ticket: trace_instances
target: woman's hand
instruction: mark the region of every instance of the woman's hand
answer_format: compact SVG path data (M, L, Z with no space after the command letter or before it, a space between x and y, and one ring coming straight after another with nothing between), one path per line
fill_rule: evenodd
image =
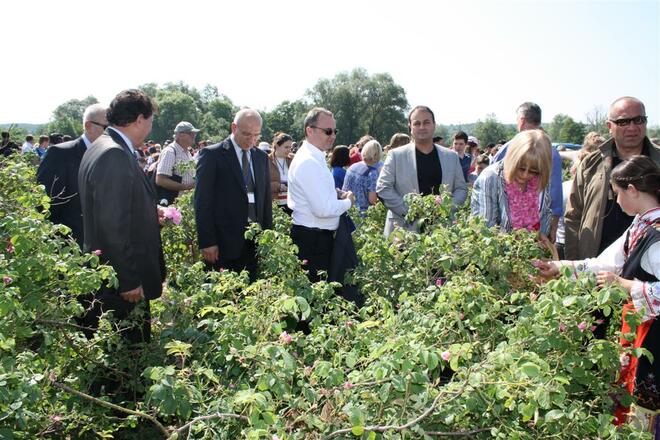
M618 285L625 289L629 293L632 291L633 281L625 279L619 276L612 272L606 271L599 271L596 277L597 285L601 287L613 285Z

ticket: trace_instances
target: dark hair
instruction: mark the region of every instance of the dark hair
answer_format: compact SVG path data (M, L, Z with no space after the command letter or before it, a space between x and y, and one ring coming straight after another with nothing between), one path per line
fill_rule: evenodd
M34 139L33 135L29 134L25 137L25 140L28 142L32 142Z
M478 156L476 162L477 165L486 165L486 166L490 165L490 160L489 156L485 154L482 154Z
M409 112L408 117L408 121L410 125L411 123L411 118L413 113L418 110L422 110L428 112L431 116L434 123L435 123L435 119L433 111L429 108L429 107L421 105L417 105L419 106L416 106Z
M492 148L496 146L496 144L492 142L489 142L486 146L486 150L490 150Z
M634 186L638 191L654 195L660 203L660 168L653 160L646 156L640 155L636 155L622 162L614 168L611 174L611 182L613 186L615 185L622 188L626 188L629 184Z
M330 117L334 117L333 116L332 112L324 108L320 107L315 107L310 110L307 114L304 120L304 124L303 128L306 136L306 128L317 124L318 120L320 114L324 114Z
M139 115L148 118L153 114L157 112L157 106L153 100L145 93L136 89L131 89L120 92L113 100L107 111L107 119L109 124L122 127L130 124L136 121Z
M468 136L465 132L461 130L456 133L453 138L455 142L455 140L463 140L466 144L468 141Z
M539 105L531 102L525 102L518 107L518 113L526 119L530 124L540 125L542 116L541 109Z
M332 151L330 161L331 168L336 166L343 167L349 165L350 161L349 148L344 145L340 145L335 147Z
M289 134L282 132L276 132L273 138L272 145L273 148L280 146L284 143L288 141L293 141L293 139Z
M443 140L445 139L441 136L436 136L434 137L433 138L433 143L438 143Z

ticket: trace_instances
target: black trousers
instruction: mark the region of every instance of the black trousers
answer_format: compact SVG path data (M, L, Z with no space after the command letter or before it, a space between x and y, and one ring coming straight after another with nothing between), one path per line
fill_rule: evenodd
M249 272L250 281L253 282L257 279L257 265L256 246L253 240L245 240L241 253L237 258L229 259L223 257L222 251L220 248L220 255L217 262L213 264L206 263L209 270L216 270L223 269L238 272L245 270Z
M124 339L133 344L144 342L150 342L151 338L150 311L150 300L143 300L137 303L131 303L122 299L116 289L109 288L104 286L99 292L83 297L79 300L85 309L85 313L81 318L77 318L78 323L86 328L83 332L88 339L92 338L98 326L100 317L103 313L113 311L113 320L117 323L116 327ZM129 321L122 323L118 322L128 318L135 309L135 312Z
M306 261L304 267L308 272L308 277L311 282L316 282L321 279L318 273L321 270L327 272L330 270L331 258L334 242L334 231L309 228L298 225L293 225L291 231L292 240L298 248L298 256L301 260Z

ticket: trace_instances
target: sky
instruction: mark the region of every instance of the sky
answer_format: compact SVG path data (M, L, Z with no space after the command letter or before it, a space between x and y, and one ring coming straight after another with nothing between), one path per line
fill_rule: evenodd
M650 125L660 125L660 0L630 1L465 0L457 1L335 0L315 3L301 0L186 1L116 0L109 2L63 0L59 1L9 0L1 5L3 51L14 68L2 67L0 123L46 123L59 103L92 95L106 105L121 90L149 83L183 82L200 89L207 84L215 85L237 105L269 110L284 100L298 100L321 79L362 66L370 74L387 72L405 89L410 106L430 105L439 124L471 123L492 113L503 123L514 123L516 106L527 100L540 104L546 124L559 112L581 121L596 108L605 111L614 99L628 94L644 101Z

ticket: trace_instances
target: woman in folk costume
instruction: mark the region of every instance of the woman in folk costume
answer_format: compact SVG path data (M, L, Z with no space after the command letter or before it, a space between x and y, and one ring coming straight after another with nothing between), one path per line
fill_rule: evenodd
M629 229L596 258L579 261L557 261L537 262L542 276L549 277L557 276L560 267L568 265L574 269L574 274L585 271L596 272L598 285L617 283L630 294L628 303L624 305L622 332L628 334L631 330L626 318L629 312L639 312L642 316L642 323L636 328L636 336L633 343L622 338L623 347L645 348L653 355L654 363L644 354L639 358L628 355L622 357L622 368L619 382L633 395L635 403L631 409L619 407L615 414L615 423L620 424L628 418L630 422L640 426L644 430L654 433L654 439L660 439L660 321L657 317L660 311L660 168L647 156L634 156L620 164L612 171L611 180L612 188L623 211L635 217Z

